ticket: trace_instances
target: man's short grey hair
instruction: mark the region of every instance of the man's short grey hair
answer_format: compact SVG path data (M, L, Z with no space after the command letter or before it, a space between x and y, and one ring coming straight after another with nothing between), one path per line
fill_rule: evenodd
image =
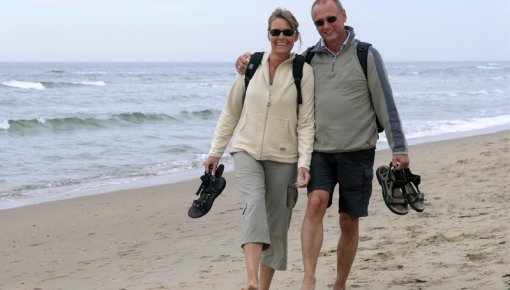
M315 6L319 4L323 4L329 1L331 1L335 2L339 9L339 12L343 10L343 7L340 1L341 0L315 0L313 4L311 9L311 13L313 14L313 10Z

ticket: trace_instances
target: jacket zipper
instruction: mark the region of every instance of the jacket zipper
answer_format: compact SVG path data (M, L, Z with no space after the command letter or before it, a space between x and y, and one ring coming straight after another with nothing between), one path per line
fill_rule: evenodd
M331 74L332 72L333 74L335 65L336 59L336 55L334 55L333 58L331 70Z
M269 87L269 94L267 100L267 104L265 116L265 121L263 133L263 136L260 149L260 155L259 159L262 160L263 156L263 148L265 140L268 122L268 118L269 108L271 105L271 87Z

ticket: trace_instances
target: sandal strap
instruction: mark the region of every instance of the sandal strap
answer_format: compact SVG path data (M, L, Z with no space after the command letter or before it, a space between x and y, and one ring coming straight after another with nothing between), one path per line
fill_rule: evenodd
M395 169L390 161L389 168L389 177L390 179L396 187L401 187L408 183L405 172L402 170L395 170Z
M386 198L385 197L387 203L392 204L408 204L407 200L403 197L393 197L388 195Z
M401 178L403 177L402 172L398 171L395 171L393 167L390 162L390 164L388 170L384 173L382 174L385 179L386 177L390 183L391 181L392 187L396 187L400 188L404 187L407 182ZM391 204L407 204L407 201L404 196L395 197L392 189L391 187L387 189L389 193L385 198L386 203Z
M423 200L424 198L424 193L420 192L414 192L410 193L406 193L409 195L413 197L414 199L419 200Z
M405 176L408 181L414 183L415 185L419 185L421 182L421 177L420 175L416 175L411 173L410 169L406 169L405 172Z
M389 164L391 174L389 176L392 180L395 186L400 187L402 187L409 183L413 183L417 188L420 183L421 183L421 177L422 176L413 174L409 168L402 170L395 170L391 163Z
M211 181L211 178L214 178L211 173L212 171L212 165L209 165L209 168L207 172L204 172L204 176L203 174L200 178L202 181L201 186L200 184L198 191L197 189L196 195L199 195L200 193ZM214 181L214 180L212 181L213 183ZM223 171L222 169L221 172ZM220 174L221 176L221 173Z
M204 192L198 199L193 201L193 205L201 211L204 212L206 211L205 206L208 200L212 195L211 193L206 193Z
M216 168L215 176L216 178L221 177L224 171L224 166L225 165L221 164Z

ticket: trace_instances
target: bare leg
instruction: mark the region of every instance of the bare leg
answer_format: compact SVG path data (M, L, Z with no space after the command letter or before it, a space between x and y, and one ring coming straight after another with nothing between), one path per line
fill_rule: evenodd
M246 243L243 247L247 271L247 288L242 288L248 290L259 290L259 280L258 276L259 266L261 256L262 248L262 244L258 243Z
M345 213L341 213L339 219L341 234L337 248L337 275L333 290L342 290L346 289L346 282L352 266L358 248L359 234L359 219L351 216Z
M267 266L261 265L260 272L260 285L259 290L269 290L275 271L276 270Z
M302 254L304 269L304 274L302 290L313 290L316 282L316 277L315 275L317 263L323 240L323 219L326 211L329 198L329 193L321 190L311 192L309 196L305 215L302 226L301 234Z

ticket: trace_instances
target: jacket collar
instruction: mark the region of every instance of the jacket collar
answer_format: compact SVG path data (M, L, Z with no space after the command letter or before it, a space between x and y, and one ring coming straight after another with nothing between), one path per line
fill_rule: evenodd
M346 32L347 30L348 35L346 39L342 45L340 50L342 50L346 48L351 45L355 38L355 35L353 27L347 26L345 26ZM321 38L311 51L316 52L330 52L330 51L326 46L323 38Z

